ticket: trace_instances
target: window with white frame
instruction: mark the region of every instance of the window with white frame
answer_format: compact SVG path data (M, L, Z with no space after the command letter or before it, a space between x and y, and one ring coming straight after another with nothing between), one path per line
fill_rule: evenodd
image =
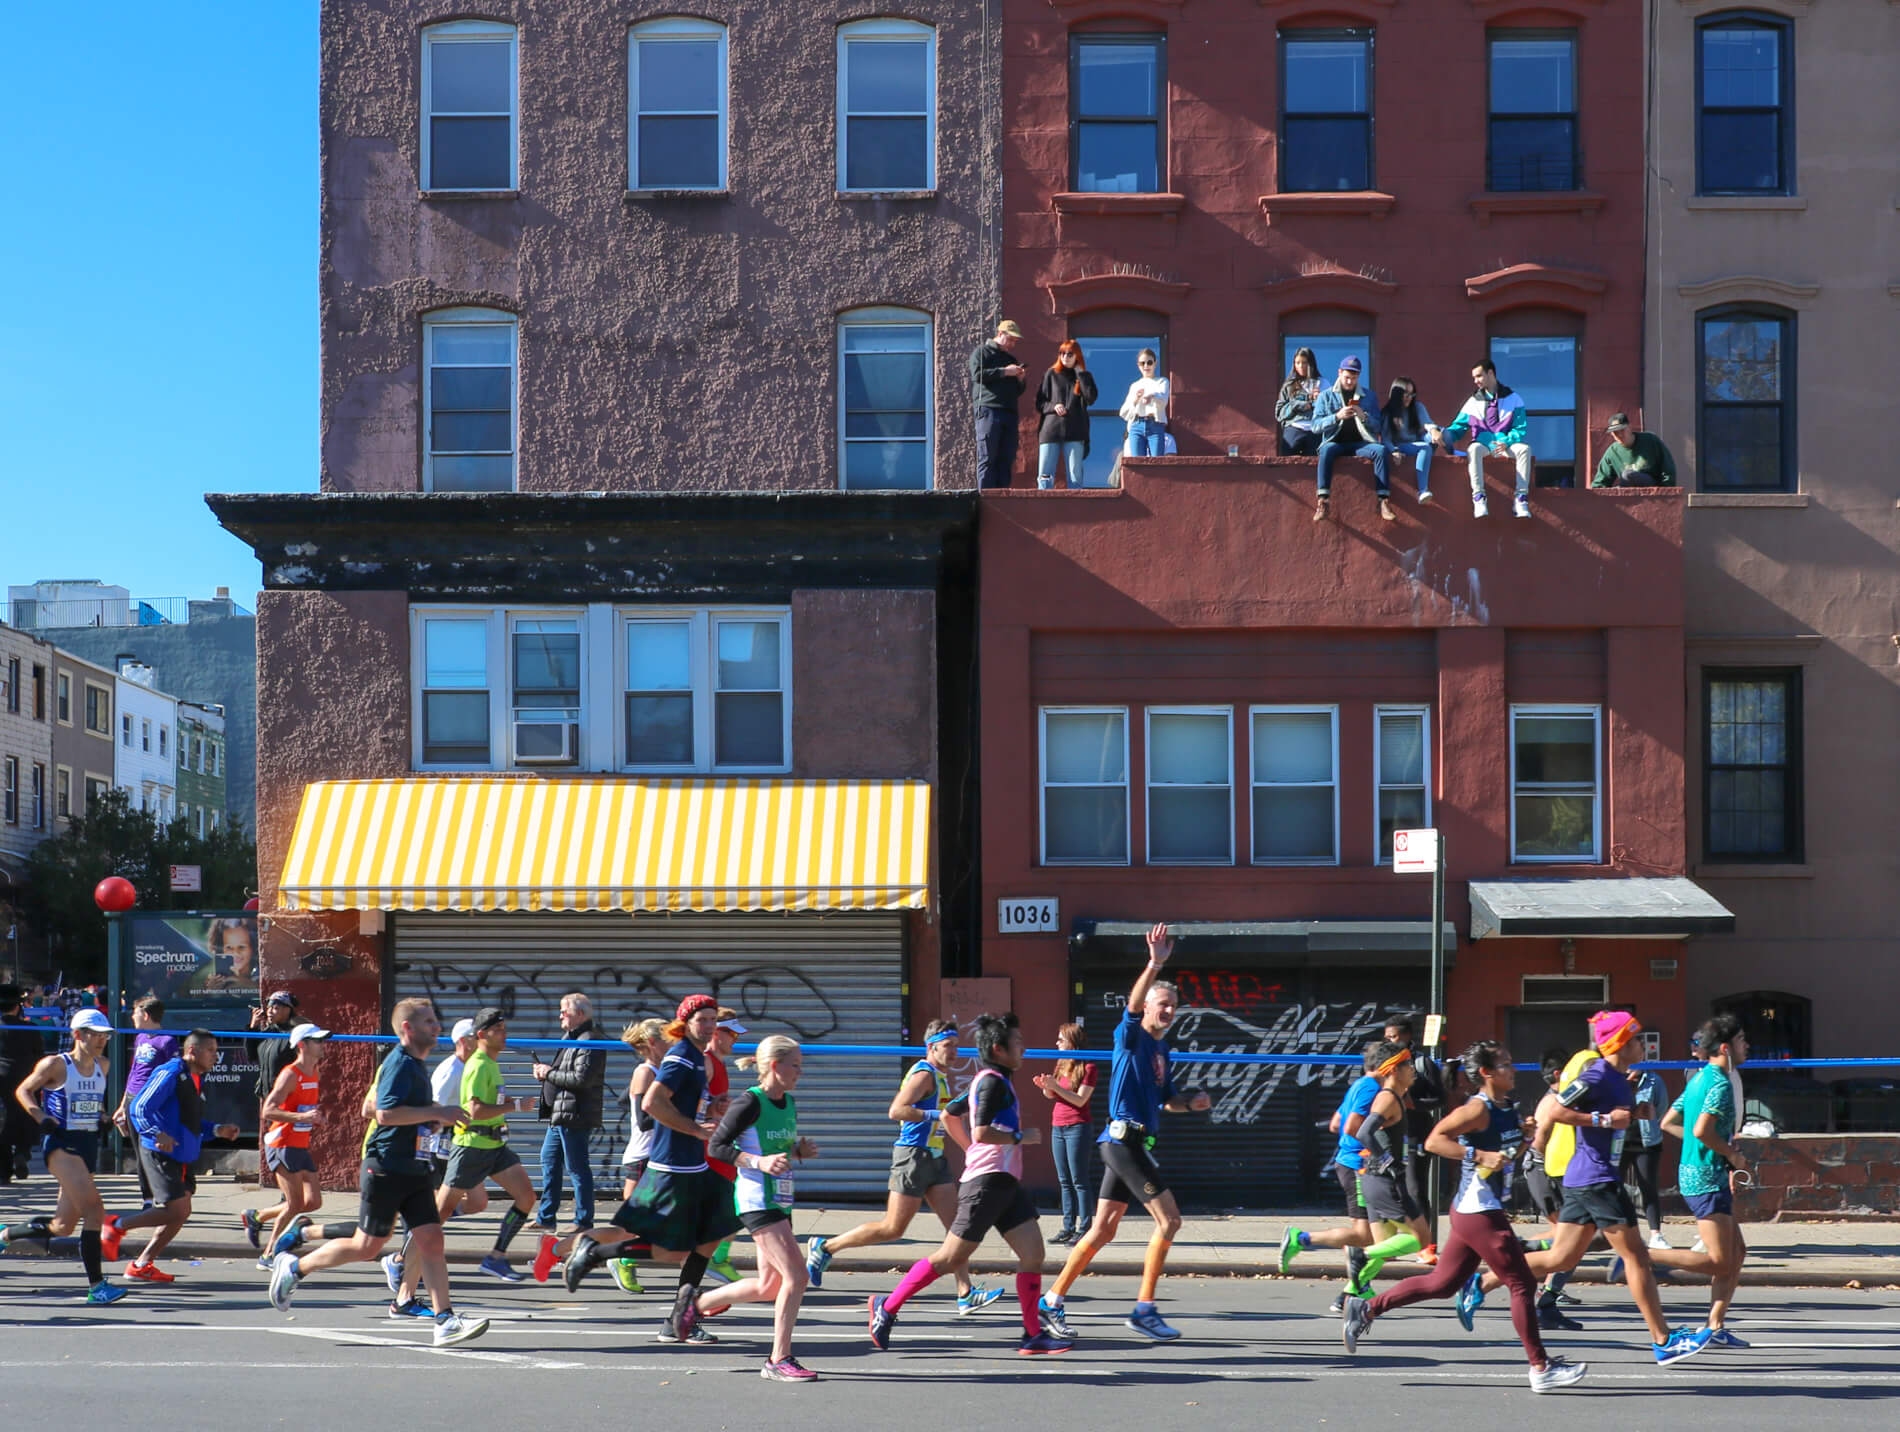
M1338 712L1335 706L1256 707L1251 710L1252 820L1252 861L1257 864L1337 864L1339 859L1338 824Z
M670 17L635 24L630 30L629 109L631 120L629 167L631 189L638 190L723 190L726 186L727 146L727 30L717 22L683 17Z
M208 743L206 753L206 774L214 776L218 775L220 770L220 747L214 743Z
M31 778L31 824L34 829L44 830L46 821L46 785L47 769L44 764L35 762L32 767Z
M56 768L55 777L55 814L61 818L69 818L72 814L72 772L69 767L61 766Z
M1150 863L1231 864L1233 857L1233 767L1232 714L1229 708L1149 708L1145 714L1147 741L1147 858Z
M422 33L422 189L429 191L506 191L516 189L516 115L517 85L516 32L513 26L490 21L464 20L431 26Z
M1124 865L1129 864L1128 713L1126 708L1044 708L1040 711L1042 860L1047 864L1099 864Z
M695 687L703 683L696 676L695 663L694 619L690 616L630 619L625 626L625 763L641 767L693 767L701 745Z
M713 693L714 765L719 768L747 767L770 768L785 765L787 704L785 698L783 649L787 625L780 620L713 617L715 667Z
M515 486L516 318L502 311L478 308L454 308L430 314L423 322L424 366L425 490L440 492L509 491Z
M582 709L582 622L580 616L533 616L510 617L510 755L515 764L570 766L579 764Z
M1511 709L1512 765L1512 859L1519 862L1596 862L1600 860L1601 789L1600 708L1593 706L1522 706Z
M158 755L163 756L168 755L168 738L169 734L168 727L164 724L160 724L158 731Z
M928 315L907 309L871 308L848 313L839 323L841 485L847 489L928 489L932 484L932 323Z
M122 715L122 745L126 748L131 748L133 743L134 724L132 716L128 715Z
M7 755L0 763L0 816L6 824L17 825L19 821L19 758Z
M421 620L422 672L420 763L426 766L486 767L492 763L488 666L488 622L485 616L457 617L429 617Z
M1392 863L1394 830L1428 828L1431 821L1429 710L1426 706L1377 706L1374 711L1375 747L1377 863Z
M838 188L847 191L918 191L934 189L935 103L935 31L929 26L904 20L881 18L842 24L838 32Z
M148 720L141 720L140 727L140 733L141 749L146 752L150 752L152 748L152 723Z
M719 770L784 770L790 765L790 628L784 611L633 611L624 618L623 660L623 764L636 769Z

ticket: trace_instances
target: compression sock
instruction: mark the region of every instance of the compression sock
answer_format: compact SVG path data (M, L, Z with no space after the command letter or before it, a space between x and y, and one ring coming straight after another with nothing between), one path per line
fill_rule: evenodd
M910 1297L927 1286L939 1276L927 1258L916 1261L900 1280L895 1289L884 1299L884 1307L887 1312L896 1313Z
M1157 1288L1172 1242L1158 1230L1151 1238L1145 1254L1143 1272L1137 1302L1143 1304L1153 1304Z
M82 1230L79 1240L79 1251L90 1283L96 1285L104 1281L102 1261L101 1232L89 1227Z
M1422 1245L1415 1234L1407 1229L1366 1249L1363 1267L1353 1279L1354 1294L1363 1296L1370 1288L1379 1271L1389 1259L1418 1251Z
M1040 1299L1041 1277L1039 1273L1019 1271L1016 1275L1016 1286L1025 1336L1033 1338L1040 1332L1040 1317L1038 1309Z
M531 1214L512 1206L503 1214L493 1250L496 1255L504 1255L520 1229L526 1225Z
M608 1257L596 1240L581 1233L577 1233L570 1254L570 1260L576 1263L583 1272L591 1270L607 1261ZM687 1261L689 1265L695 1255L688 1255Z
M358 1230L358 1224L354 1221L324 1223L313 1230L318 1238L325 1240L347 1238L352 1237ZM306 1225L303 1237L300 1242L308 1241L313 1229Z
M702 1281L709 1262L709 1258L694 1251L687 1254L682 1263L678 1286L682 1288L692 1287L696 1289Z
M1097 1246L1084 1242L1078 1242L1072 1248L1067 1260L1052 1289L1052 1299L1058 1302L1083 1274L1099 1250Z
M732 1247L732 1241L728 1239L721 1242L714 1252L710 1260L711 1264L723 1267L728 1266Z
M24 1223L9 1225L0 1231L0 1248L28 1241L38 1242L41 1246L40 1253L50 1253L50 1243L52 1238L50 1217L42 1215L31 1218Z

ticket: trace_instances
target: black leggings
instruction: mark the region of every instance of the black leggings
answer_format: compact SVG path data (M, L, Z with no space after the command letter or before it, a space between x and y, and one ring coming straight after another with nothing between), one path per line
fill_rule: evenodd
M1494 1210L1478 1213L1453 1211L1449 1217L1450 1231L1440 1247L1439 1261L1430 1272L1403 1280L1372 1301L1370 1311L1374 1319L1392 1310L1427 1300L1453 1297L1482 1263L1490 1266L1510 1292L1512 1322L1532 1365L1541 1367L1547 1360L1539 1332L1535 1304L1535 1280L1506 1214Z
M1660 1232L1661 1218L1659 1191L1659 1172L1663 1145L1624 1149L1620 1172L1626 1175L1633 1172L1640 1192L1643 1215L1652 1233Z

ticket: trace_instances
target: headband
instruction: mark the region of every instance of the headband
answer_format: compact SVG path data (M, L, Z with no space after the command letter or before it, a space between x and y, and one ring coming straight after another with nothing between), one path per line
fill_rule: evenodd
M925 1037L924 1044L928 1047L946 1039L955 1040L959 1032L956 1026L950 1028Z
M1382 1078L1404 1064L1410 1062L1413 1058L1412 1050L1406 1047L1377 1067L1373 1072L1373 1077Z

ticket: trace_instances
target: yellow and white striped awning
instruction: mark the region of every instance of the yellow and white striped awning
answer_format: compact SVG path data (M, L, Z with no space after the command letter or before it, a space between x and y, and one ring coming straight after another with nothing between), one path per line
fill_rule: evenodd
M554 779L496 776L320 782L307 786L279 887L280 907L290 910L600 911L887 910L926 908L929 891L929 785L923 782L706 779Z

